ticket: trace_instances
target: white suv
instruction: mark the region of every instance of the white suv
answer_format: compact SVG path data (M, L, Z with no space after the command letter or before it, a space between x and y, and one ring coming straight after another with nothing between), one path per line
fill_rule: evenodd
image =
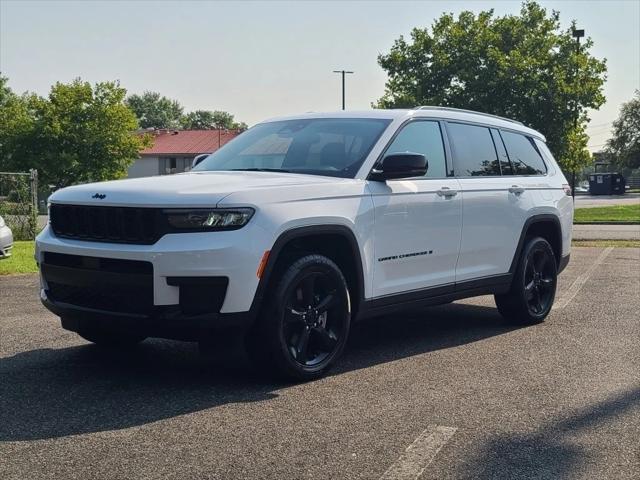
M257 363L289 377L306 380L321 375L342 354L352 321L484 294L494 294L499 311L509 320L521 323L538 323L548 315L554 299L557 274L568 264L570 250L573 207L567 182L539 133L515 121L481 113L437 107L422 107L409 110L377 110L366 112L314 113L266 121L253 127L183 174L73 186L56 192L50 199L50 225L38 236L36 257L41 269L43 305L62 318L62 326L96 343L116 345L136 343L149 336L201 341L236 330L244 332L248 351Z

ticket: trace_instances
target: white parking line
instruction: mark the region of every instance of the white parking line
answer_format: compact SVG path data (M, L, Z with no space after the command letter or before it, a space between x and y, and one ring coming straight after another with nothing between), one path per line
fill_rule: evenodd
M554 304L553 310L560 310L567 306L573 299L600 264L604 261L609 254L615 247L606 247L600 254L587 270L576 278L573 283L563 296L561 297L559 301Z
M458 428L443 426L430 426L420 434L416 440L410 445L400 457L380 478L380 480L415 480L420 477L428 465L432 462L436 455L455 433Z

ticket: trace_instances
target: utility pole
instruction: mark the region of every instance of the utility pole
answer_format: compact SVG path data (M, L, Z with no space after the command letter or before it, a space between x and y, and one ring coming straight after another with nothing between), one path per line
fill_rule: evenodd
M332 72L335 73L340 73L342 78L342 110L345 110L345 75L348 74L352 74L355 72L351 71L340 70L336 70Z
M576 40L576 52L575 71L575 75L576 89L578 82L578 75L579 71L578 56L580 52L580 38L584 37L585 33L584 29L577 29L573 28L572 35ZM577 133L577 131L579 116L577 90L576 91L576 96L574 108L574 129ZM572 197L575 204L575 186L576 178L575 165L572 171Z

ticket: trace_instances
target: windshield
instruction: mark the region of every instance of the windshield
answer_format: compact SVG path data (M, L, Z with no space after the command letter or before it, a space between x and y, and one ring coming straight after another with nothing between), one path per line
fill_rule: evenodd
M205 159L192 170L197 171L227 171L232 170L243 171L279 171L351 178L355 176L362 163L373 146L391 120L385 119L324 119L324 118L280 121L259 124L245 132Z

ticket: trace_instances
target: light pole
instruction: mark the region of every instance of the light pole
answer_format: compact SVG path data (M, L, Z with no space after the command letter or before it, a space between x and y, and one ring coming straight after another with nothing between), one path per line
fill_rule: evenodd
M575 73L576 90L575 95L576 95L574 107L574 129L577 134L578 121L579 119L578 100L578 94L577 90L578 84L578 77L579 69L578 56L580 52L580 38L582 38L586 35L584 29L575 29L575 27L572 31L572 37L576 39L576 50ZM575 203L575 184L576 178L575 165L572 171L572 194L573 200Z
M218 127L218 148L222 147L221 146L221 136L223 132L223 127ZM228 129L224 128L224 132L225 134L228 133Z
M337 70L332 72L334 73L340 73L342 77L342 110L345 110L345 75L347 74L351 74L355 73L353 71Z

